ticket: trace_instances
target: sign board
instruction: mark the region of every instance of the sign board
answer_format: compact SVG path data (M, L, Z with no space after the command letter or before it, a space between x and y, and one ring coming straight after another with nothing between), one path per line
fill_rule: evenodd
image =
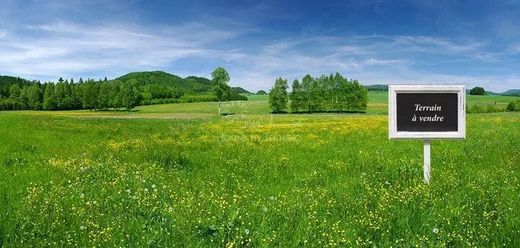
M389 139L424 139L424 181L428 184L430 180L430 139L465 139L465 87L462 85L389 85L389 102L388 106L389 110Z
M465 139L465 90L463 85L389 85L389 139Z

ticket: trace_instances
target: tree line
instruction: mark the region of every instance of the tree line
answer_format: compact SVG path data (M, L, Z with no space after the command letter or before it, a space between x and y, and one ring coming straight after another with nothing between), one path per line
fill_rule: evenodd
M293 81L290 94L287 92L288 86L287 80L282 78L278 78L269 93L269 101L271 109L273 113L279 113L288 112L288 106L293 113L304 112L312 113L315 112L361 112L366 109L368 100L368 91L356 80L349 80L344 78L341 74L337 73L327 76L325 75L315 78L307 74L302 78L301 82L297 79Z
M80 78L78 82L72 80L64 80L60 78L57 83L48 82L43 84L37 81L27 82L29 81L11 80L15 83L9 83L4 80L3 85L9 85L8 90L0 91L0 110L68 110L91 109L123 108L130 109L139 104L142 98L134 82L125 83L115 80L109 81L105 78L104 80L97 80L89 79L85 81Z
M50 110L113 109L131 109L138 105L183 102L247 100L247 97L233 91L228 84L229 76L224 68L216 68L218 72L211 81L204 78L190 77L183 79L176 76L162 72L153 72L131 73L117 79L110 80L104 79L97 80L91 79L84 80L81 78L77 81L60 78L57 82L40 83L39 81L30 81L16 77L0 76L0 110ZM225 78L218 78L222 73Z

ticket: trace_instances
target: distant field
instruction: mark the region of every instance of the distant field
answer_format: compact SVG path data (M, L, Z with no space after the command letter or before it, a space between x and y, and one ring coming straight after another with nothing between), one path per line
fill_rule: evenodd
M212 114L218 112L218 103L210 102L204 103L191 103L154 105L137 107L136 109L141 113L201 113ZM268 114L270 111L268 103L268 96L249 95L249 101L241 101L222 103L222 108L224 112L238 114ZM510 96L498 96L494 95L476 96L467 95L467 108L471 108L475 106L490 107L501 109L503 111L509 102L520 99L520 97ZM369 93L369 102L366 112L369 114L386 114L388 109L388 92L373 91Z
M234 247L322 247L327 246L470 247L520 247L520 113L469 114L467 118L467 139L460 141L433 141L432 146L432 180L429 186L422 182L422 141L389 141L387 135L386 92L371 92L367 114L269 115L266 96L243 102L227 103L222 107L235 115L217 117L217 103L192 103L143 106L132 112L74 111L53 112L35 111L0 112L0 247L114 247ZM486 96L467 98L468 104L502 104L516 98Z

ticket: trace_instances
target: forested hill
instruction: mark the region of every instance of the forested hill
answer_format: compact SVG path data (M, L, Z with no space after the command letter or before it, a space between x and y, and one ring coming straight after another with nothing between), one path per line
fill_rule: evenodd
M184 79L176 75L171 74L161 71L152 71L148 72L133 72L117 78L115 79L124 82L130 82L134 81L138 86L143 87L152 87L176 89L185 93L191 93L210 92L212 88L211 87L211 81L207 78L191 76L184 78Z
M47 110L97 109L120 108L132 108L137 105L183 102L217 101L210 80L206 78L191 76L184 78L161 71L151 71L149 72L134 72L111 80L105 79L96 80L90 79L60 79L56 82L49 82L31 81L17 77L0 76L0 110L42 109ZM228 87L230 92L226 96L226 100L247 100L247 98Z

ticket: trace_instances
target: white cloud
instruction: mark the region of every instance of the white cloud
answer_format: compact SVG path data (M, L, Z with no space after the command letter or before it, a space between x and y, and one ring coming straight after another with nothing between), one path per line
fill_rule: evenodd
M0 43L0 73L4 73L50 79L63 75L87 74L92 71L103 71L111 73L125 73L132 70L141 70L163 68L168 64L179 59L196 56L208 56L222 52L211 48L212 44L234 37L234 33L195 23L169 27L154 27L156 28L111 24L95 26L87 26L61 21L46 24L28 27L16 36L9 37L6 42Z
M142 26L112 23L96 25L84 25L59 20L53 22L22 27L15 32L0 30L0 74L18 75L32 79L53 80L60 76L67 77L81 75L85 77L117 76L131 71L160 69L187 76L187 72L177 69L181 63L189 63L184 67L198 75L209 77L210 71L201 71L191 60L202 61L204 68L224 66L230 71L233 86L241 86L254 91L271 87L276 77L283 76L291 81L308 73L315 76L339 72L348 77L358 79L364 84L385 83L456 83L481 84L498 91L513 87L518 88L519 76L495 75L473 75L460 69L459 74L442 71L438 66L445 62L452 63L456 60L466 66L475 63L499 63L512 51L520 51L517 47L506 52L488 52L486 42L467 40L452 40L444 38L424 36L355 36L351 37L333 36L302 37L290 36L277 40L259 40L252 46L237 40L250 30L244 29L215 27L199 23L190 23L173 26ZM426 63L434 69L429 71L414 69ZM434 61L430 56L438 56Z
M232 76L233 83L238 83L252 90L269 89L274 83L275 78L281 76L291 81L296 78L301 78L308 73L315 76L332 73L339 72L350 78L358 79L365 84L386 83L413 83L451 84L482 85L492 90L502 91L512 87L518 88L520 80L518 76L490 75L472 75L472 71L464 72L464 68L476 63L499 63L505 54L486 52L487 44L483 42L467 41L454 41L443 38L422 36L358 36L347 39L340 37L324 37L324 39L303 39L299 37L289 38L269 42L263 45L259 52L251 52L243 54L240 58L240 67L235 70ZM443 63L450 63L460 67L460 74L442 70ZM430 56L439 56L434 61ZM419 65L423 65L421 69L415 69ZM431 66L432 70L424 69Z

